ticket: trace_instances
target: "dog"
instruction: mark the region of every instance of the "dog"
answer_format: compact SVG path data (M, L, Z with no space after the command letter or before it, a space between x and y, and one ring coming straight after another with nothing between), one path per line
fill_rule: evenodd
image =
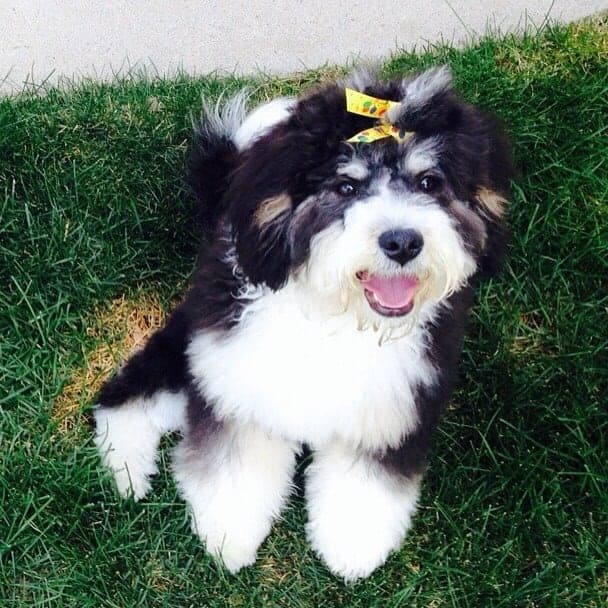
M384 82L371 72L360 71L345 81L323 85L299 99L278 98L247 114L245 94L215 107L205 106L195 136L189 168L190 183L200 203L202 242L196 273L184 300L161 329L101 389L95 410L96 442L105 466L112 471L120 493L138 500L148 494L162 434L178 431L183 435L173 454L172 468L180 493L190 509L193 531L232 573L251 564L290 495L297 456L306 445L313 457L306 471L307 535L314 550L332 572L350 582L369 575L400 547L416 508L433 431L452 393L475 282L500 270L508 235L505 219L513 170L508 139L495 118L462 100L455 91L449 69L442 67ZM358 111L346 106L349 93L360 106Z

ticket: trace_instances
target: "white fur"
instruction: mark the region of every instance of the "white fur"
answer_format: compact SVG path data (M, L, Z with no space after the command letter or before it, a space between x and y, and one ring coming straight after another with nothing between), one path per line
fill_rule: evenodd
M202 103L201 122L195 126L195 130L223 135L228 138L233 138L240 127L247 113L247 104L249 97L249 93L247 89L243 89L237 93L224 103L224 95L221 95L215 104L211 105L207 100L203 98Z
M311 292L309 299L318 306L321 301L334 302L334 310L345 309L358 319L359 325L377 327L388 336L397 337L430 319L437 311L437 305L466 282L475 272L476 264L456 230L452 219L430 196L396 191L387 186L388 176L384 176L385 182L374 195L357 202L346 211L343 222L335 222L312 238L310 255L306 266L296 279ZM386 275L402 272L417 276L421 283L415 298L415 309L405 317L384 318L371 310L355 277L360 270ZM405 270L385 256L378 245L378 238L384 231L398 229L416 229L423 235L424 246L420 254L408 263ZM407 343L413 343L417 339L413 336Z
M368 65L366 66L361 66L354 70L344 81L344 86L362 92L369 86L378 80L377 72L379 71L379 66Z
M339 175L343 175L351 178L355 180L363 181L369 174L369 169L363 160L355 158L344 164L338 167L336 173Z
M416 176L429 170L436 167L438 161L440 140L438 137L429 137L420 142L416 141L408 150L405 157L404 166L406 171L412 176Z
M440 67L428 69L406 84L405 89L405 97L406 103L413 104L422 104L427 102L433 97L439 93L446 91L452 88L452 78L450 70L446 65Z
M136 501L143 498L150 489L150 477L157 472L157 453L162 434L183 429L185 419L186 397L184 393L173 393L166 391L159 391L149 399L143 398L135 399L118 407L100 407L93 412L96 422L95 443L102 457L104 465L112 471L120 494L125 497L131 494Z
M183 441L176 450L173 469L181 494L190 507L193 530L206 545L207 551L220 558L232 573L254 562L258 548L268 534L273 521L278 517L291 489L291 483L295 462L295 446L278 438L269 436L258 428L232 423L227 423L220 436L209 438L209 444L189 449L187 441Z
M290 98L279 98L262 105L257 108L249 114L236 131L234 135L233 140L238 149L242 150L246 148L262 136L270 129L277 124L287 120L296 101Z
M228 332L207 330L197 333L187 349L190 370L202 393L214 403L214 411L222 418L251 422L278 436L318 446L336 438L369 451L395 445L418 425L413 393L419 385L432 385L436 374L425 354L427 336L423 324L434 316L447 295L459 288L475 272L476 264L465 248L449 215L425 195L399 196L385 185L378 194L353 205L346 213L343 222L336 222L313 238L308 264L279 291L252 290L236 328ZM378 237L384 230L413 227L422 233L426 243L420 255L408 264L407 272L421 278L420 294L415 310L404 318L386 318L371 310L354 276L361 269L382 273L403 272L399 266L384 256L378 245ZM380 345L387 332L394 340ZM379 331L357 331L357 327L375 328Z
M308 516L307 533L313 547L332 572L343 577L348 581L367 576L387 559L389 553L399 547L409 526L419 496L419 485L417 481L392 478L375 462L352 452L344 445L334 444L315 453L313 461L307 471L307 498Z
M379 347L377 334L357 331L354 319L348 316L316 318L308 315L302 308L303 299L311 295L292 280L284 288L277 292L268 291L248 303L238 328L228 333L204 330L195 336L188 349L189 366L196 383L214 405L214 411L221 417L253 422L270 432L298 442L320 445L337 436L355 446L372 449L398 444L401 438L417 426L413 390L417 384L431 384L436 373L424 358L425 333L418 328L405 339Z

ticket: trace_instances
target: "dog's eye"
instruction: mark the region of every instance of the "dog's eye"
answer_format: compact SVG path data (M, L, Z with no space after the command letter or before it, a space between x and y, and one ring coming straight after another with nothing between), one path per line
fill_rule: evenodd
M439 190L442 185L442 181L440 177L433 175L423 175L418 181L418 188L422 191L426 193L431 193Z
M343 181L338 184L335 189L338 194L343 197L351 197L356 195L358 191L357 187L352 183L348 181Z

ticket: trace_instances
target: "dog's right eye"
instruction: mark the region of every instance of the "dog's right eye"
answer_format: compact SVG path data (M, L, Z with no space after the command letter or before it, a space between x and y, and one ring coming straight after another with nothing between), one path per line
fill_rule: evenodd
M440 189L442 185L442 181L440 177L430 174L426 174L421 177L418 181L418 188L423 192L428 193L432 193Z
M345 197L351 197L357 194L358 191L356 186L352 183L348 181L344 181L339 183L336 187L336 191L340 196Z

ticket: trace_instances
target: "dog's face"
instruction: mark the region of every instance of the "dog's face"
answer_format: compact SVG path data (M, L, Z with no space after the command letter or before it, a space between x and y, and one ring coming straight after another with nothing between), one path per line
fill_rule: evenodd
M344 141L373 122L346 112L344 89L334 84L298 102L287 121L278 125L244 152L227 194L240 264L251 281L279 289L288 281L298 287L303 298L329 314L353 313L360 325L384 328L408 327L421 311L430 309L463 287L480 270L493 270L502 253L504 234L502 224L511 169L507 144L491 119L455 97L447 71L435 70L405 81L382 84L368 82L362 89L368 94L402 102L390 118L394 125L414 134L403 143L389 137L372 143L349 144Z

